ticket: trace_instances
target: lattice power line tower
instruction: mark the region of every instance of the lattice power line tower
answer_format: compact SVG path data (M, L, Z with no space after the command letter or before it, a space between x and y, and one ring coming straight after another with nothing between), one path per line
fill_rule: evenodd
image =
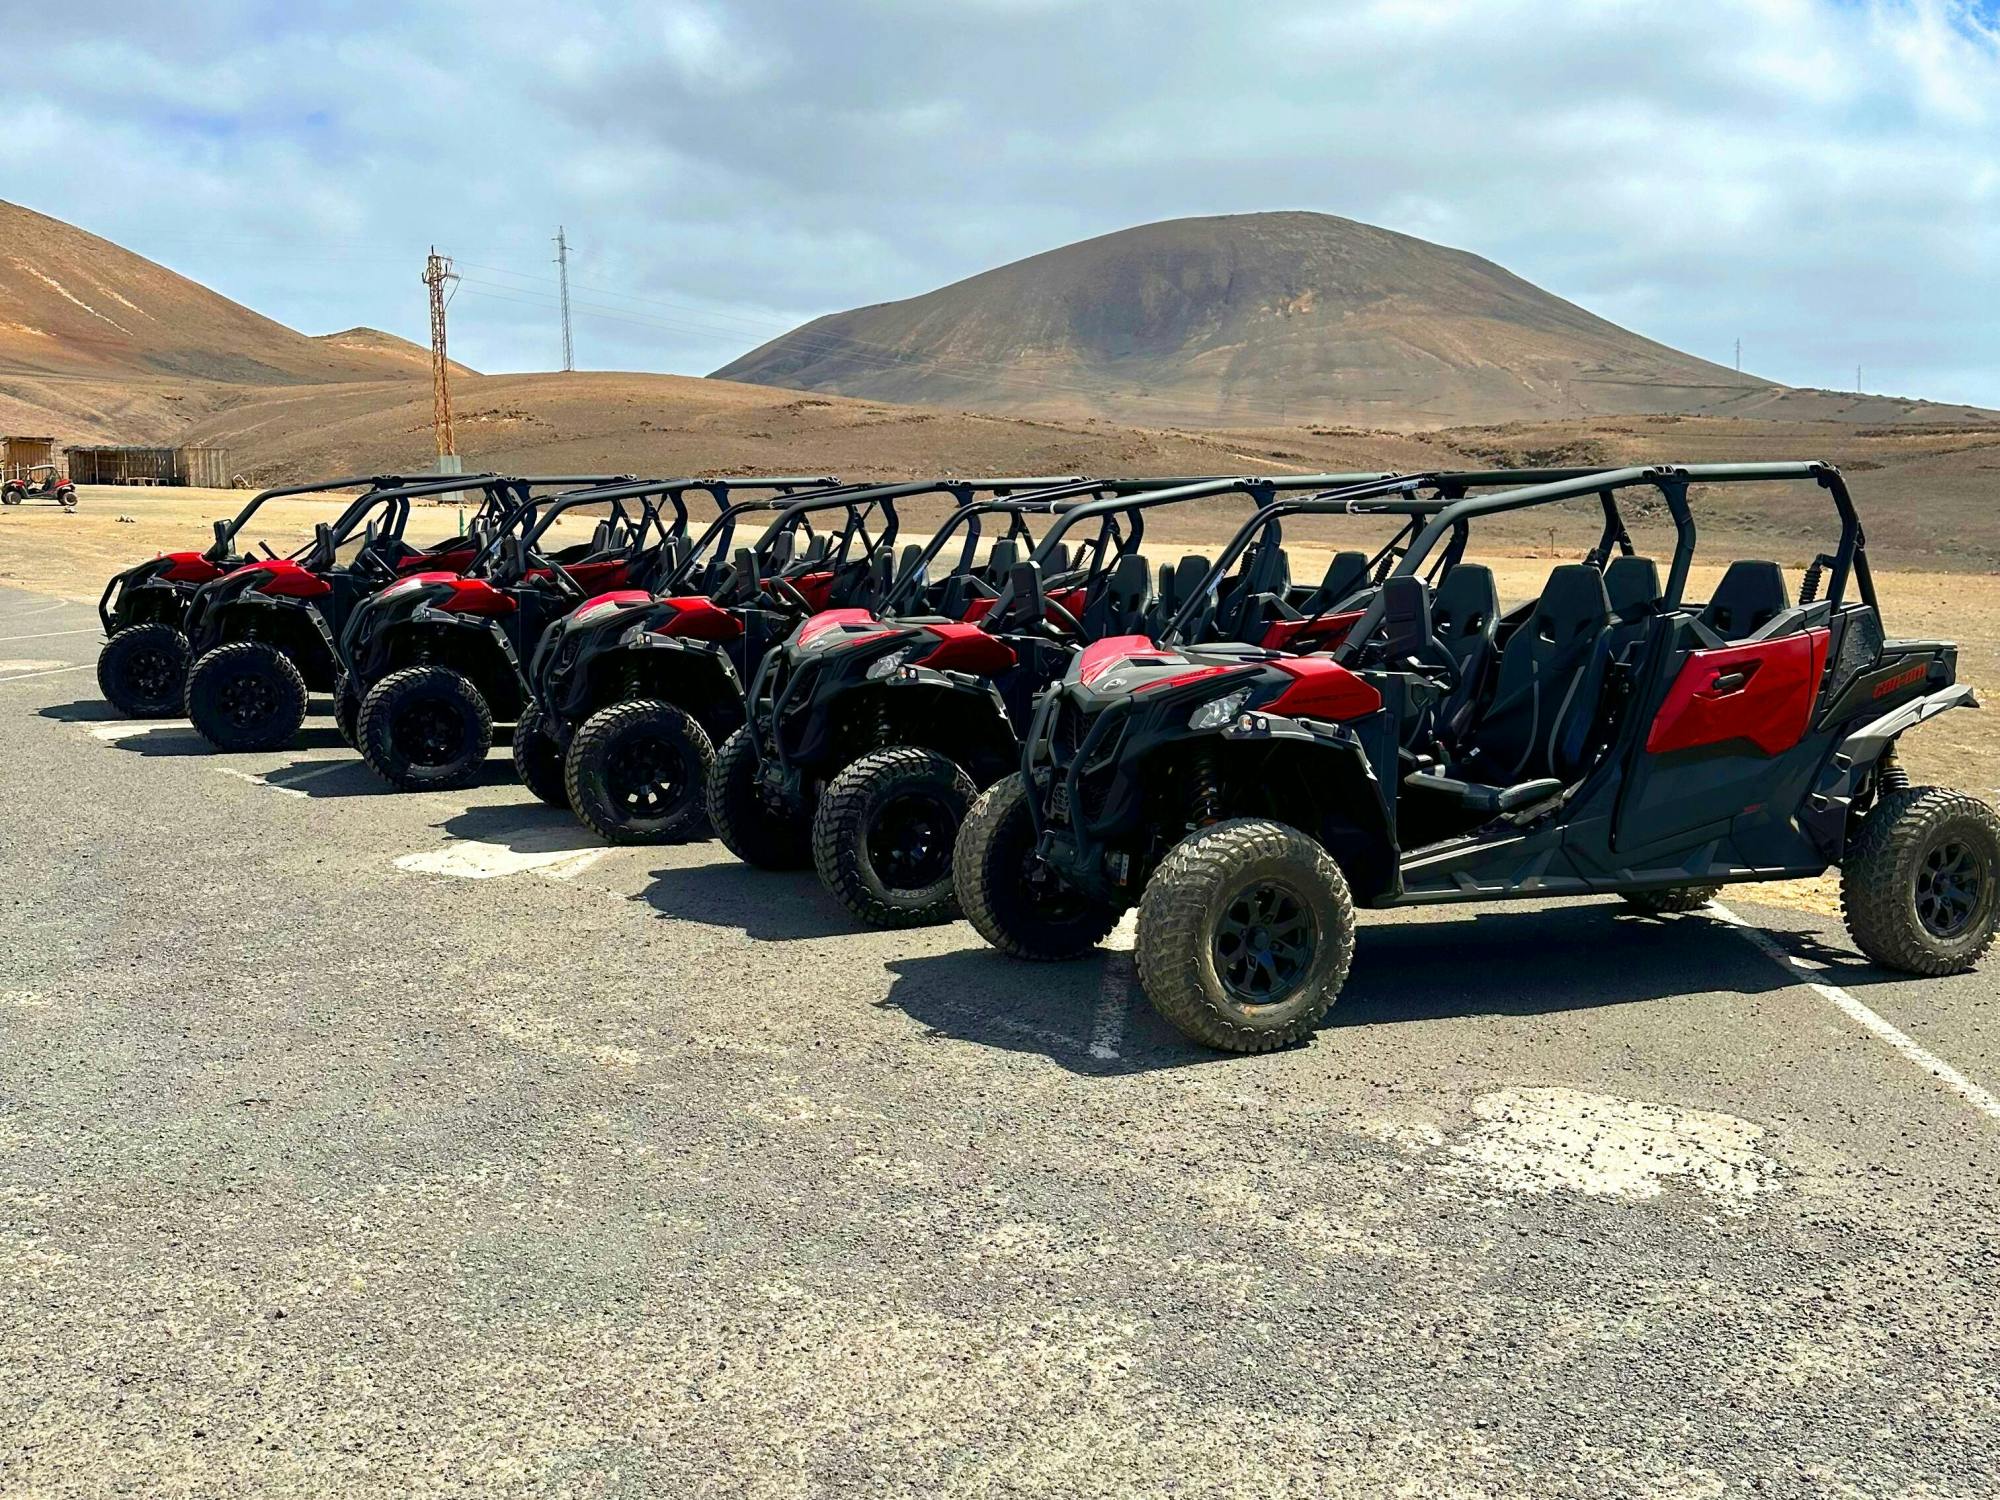
M554 241L558 252L555 262L559 270L563 362L563 372L573 372L575 368L574 359L568 276L568 247L564 228L560 225Z
M458 281L451 259L438 253L433 246L430 250L422 280L428 289L432 353L433 392L433 420L438 473L456 473L462 470L456 449L449 383L449 367L446 332L447 285Z

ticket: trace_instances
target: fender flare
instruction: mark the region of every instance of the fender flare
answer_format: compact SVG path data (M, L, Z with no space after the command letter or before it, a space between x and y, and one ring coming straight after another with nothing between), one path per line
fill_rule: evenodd
M1847 831L1856 794L1882 757L1903 733L1951 709L1980 707L1971 684L1957 683L1919 696L1845 734L1835 748L1814 790L1805 799L1798 822L1821 855L1831 863L1839 863L1845 852Z
M1840 743L1837 754L1845 757L1855 769L1873 765L1901 734L1951 709L1980 707L1972 685L1960 683L1945 687L1912 700L1851 732Z

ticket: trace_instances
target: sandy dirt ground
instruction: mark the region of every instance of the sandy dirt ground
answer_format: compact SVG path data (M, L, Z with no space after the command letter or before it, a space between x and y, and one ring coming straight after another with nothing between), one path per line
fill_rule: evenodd
M250 497L241 491L84 488L76 512L32 506L0 510L0 583L93 603L111 574L159 551L204 546L214 518L234 513ZM1878 560L1876 576L1888 631L1903 638L1956 640L1960 646L1960 680L1972 682L1990 703L2000 691L2000 577L1984 574L1893 571ZM2000 798L2000 729L1986 713L1946 715L1907 739L1904 760L1916 780L1962 787L1989 799ZM275 500L260 510L255 531L281 554L306 541L314 523L338 513L341 501ZM1534 596L1553 563L1574 555L1562 546L1525 547L1516 537L1517 556L1489 556L1507 604ZM1220 509L1155 527L1152 552L1163 557L1216 549L1229 537L1229 512ZM1369 545L1371 535L1328 535L1297 539L1290 548L1296 576L1316 576L1338 545ZM1822 912L1838 911L1837 878L1770 887L1774 899ZM470 509L448 504L418 508L410 538L420 544L453 535ZM1750 555L1755 538L1719 538L1713 561L1692 571L1689 594L1700 598L1732 555ZM935 509L919 509L909 539L917 540L935 524ZM1802 558L1779 557L1795 575Z

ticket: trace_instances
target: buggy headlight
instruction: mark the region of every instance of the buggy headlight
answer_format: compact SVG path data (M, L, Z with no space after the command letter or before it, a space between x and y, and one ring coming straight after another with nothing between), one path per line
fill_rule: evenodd
M874 681L889 677L899 670L919 649L915 644L892 651L872 662L866 670L865 676L867 680Z
M1189 728L1197 730L1216 729L1231 721L1248 700L1252 689L1248 685L1221 697L1210 700L1195 708L1188 720Z

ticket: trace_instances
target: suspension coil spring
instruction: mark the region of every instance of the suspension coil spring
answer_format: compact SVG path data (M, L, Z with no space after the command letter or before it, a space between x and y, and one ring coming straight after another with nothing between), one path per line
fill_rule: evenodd
M1912 784L1908 773L1898 762L1895 746L1891 745L1882 755L1878 770L1878 786L1881 793L1888 793L1908 790Z
M885 748L893 744L889 705L881 695L877 695L872 705L871 742L875 748Z
M1221 785L1212 754L1205 751L1195 755L1191 768L1191 806L1194 818L1189 827L1203 827L1219 821L1221 816Z
M1798 602L1800 606L1810 605L1817 600L1825 569L1825 556L1817 556L1810 564L1803 577L1800 589Z

